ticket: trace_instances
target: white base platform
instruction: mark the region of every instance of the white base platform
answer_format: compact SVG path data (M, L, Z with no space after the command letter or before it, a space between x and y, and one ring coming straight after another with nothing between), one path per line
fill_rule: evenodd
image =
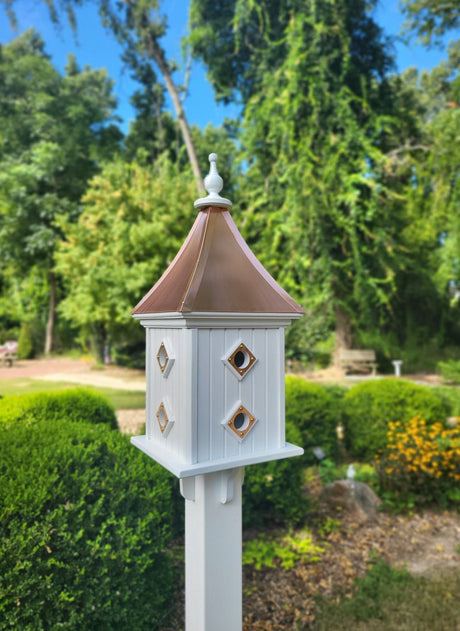
M274 451L257 453L247 456L228 459L215 460L191 464L173 460L169 454L165 454L164 449L158 449L152 442L148 440L146 435L131 437L131 443L179 478L183 478L250 465L260 463L296 456L300 456L304 453L303 449L286 442L284 447Z

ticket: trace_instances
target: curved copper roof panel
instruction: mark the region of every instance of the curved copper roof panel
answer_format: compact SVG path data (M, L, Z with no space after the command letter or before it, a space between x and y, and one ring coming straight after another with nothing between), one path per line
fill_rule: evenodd
M254 255L240 234L228 210L221 207L209 206L201 210L185 242L173 261L158 281L133 310L132 315L168 312L225 312L248 313L289 313L303 314L304 310L279 286Z

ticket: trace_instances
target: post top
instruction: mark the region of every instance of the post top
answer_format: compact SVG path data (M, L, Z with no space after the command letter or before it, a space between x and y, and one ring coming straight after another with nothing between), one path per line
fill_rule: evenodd
M210 163L210 171L203 181L208 194L206 197L198 199L194 202L194 207L199 208L211 206L217 207L221 207L229 209L232 207L232 202L229 200L220 196L219 194L223 187L223 178L218 174L216 163L219 156L215 153L211 153L208 158Z

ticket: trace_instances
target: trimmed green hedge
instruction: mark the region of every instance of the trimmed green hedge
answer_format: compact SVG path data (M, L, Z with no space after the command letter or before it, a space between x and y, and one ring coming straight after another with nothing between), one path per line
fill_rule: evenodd
M305 455L248 467L243 488L243 523L245 527L261 527L268 521L278 523L299 523L306 515L309 509L309 503L302 492L304 467L318 462L313 452L314 447L321 447L329 458L336 458L338 449L336 428L341 418L340 402L346 390L337 386L326 387L308 382L298 377L286 376L286 440L305 449Z
M243 526L247 528L252 527L259 528L268 522L275 523L298 523L306 516L309 505L302 493L302 476L304 465L302 457L294 457L246 467L243 489ZM302 441L300 431L290 423L286 422L286 441L300 446Z
M443 421L449 413L449 405L428 387L421 386L401 379L393 378L366 381L353 387L343 397L343 412L345 423L345 436L347 448L350 454L359 460L368 461L372 460L375 455L386 446L388 424L395 421L406 422L418 414L430 424L437 421Z
M304 464L312 465L318 463L312 450L316 447L321 447L328 458L335 459L338 454L337 426L341 419L341 400L346 390L336 386L328 388L320 385L308 382L301 378L292 376L286 376L286 422L294 425L300 431L301 441L300 445L306 450L303 459Z
M76 388L67 390L8 396L0 400L0 425L12 423L23 420L64 420L97 424L102 423L108 424L112 429L118 429L118 424L115 412L113 408L104 396L84 388Z
M127 438L103 425L45 420L31 424L19 423L0 427L0 628L25 631L93 629L108 631L149 631L165 628L173 599L174 577L171 560L165 549L170 540L173 526L172 486L178 482L132 446Z

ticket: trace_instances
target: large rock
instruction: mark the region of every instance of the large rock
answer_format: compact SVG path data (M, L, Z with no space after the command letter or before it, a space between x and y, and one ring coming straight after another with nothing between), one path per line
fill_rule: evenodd
M325 486L320 495L320 503L326 508L335 510L340 509L349 513L356 519L361 522L377 518L378 508L382 502L369 485L362 482L357 482L347 479L336 481Z

